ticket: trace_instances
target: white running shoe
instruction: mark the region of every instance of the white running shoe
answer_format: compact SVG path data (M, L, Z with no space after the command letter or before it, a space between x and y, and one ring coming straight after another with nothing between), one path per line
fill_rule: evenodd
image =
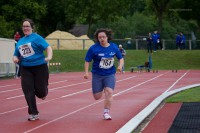
M109 113L105 112L103 115L104 119L107 120L112 120L111 115L110 117Z
M38 114L34 115L35 114L30 114L28 120L29 121L34 121L38 119L39 119L39 115Z

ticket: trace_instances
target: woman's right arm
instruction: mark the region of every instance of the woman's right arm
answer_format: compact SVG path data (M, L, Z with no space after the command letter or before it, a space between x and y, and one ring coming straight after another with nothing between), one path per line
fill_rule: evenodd
M88 79L89 75L89 71L88 73L89 67L89 62L85 61L85 66L84 64L85 68L85 72L84 77L86 79Z

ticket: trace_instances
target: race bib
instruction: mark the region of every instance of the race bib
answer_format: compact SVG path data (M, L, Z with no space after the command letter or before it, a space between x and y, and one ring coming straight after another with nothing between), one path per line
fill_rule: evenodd
M114 58L106 58L102 57L99 65L100 68L107 69L111 68L114 64Z
M29 43L19 46L19 51L22 57L23 56L25 58L31 56L35 54L35 53L31 45L31 43Z

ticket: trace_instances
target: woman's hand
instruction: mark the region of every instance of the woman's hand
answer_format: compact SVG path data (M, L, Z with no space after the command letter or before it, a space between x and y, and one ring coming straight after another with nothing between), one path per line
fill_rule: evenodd
M17 64L19 62L19 58L17 56L13 56L13 62Z
M86 73L84 75L84 79L88 79L89 75L90 74Z

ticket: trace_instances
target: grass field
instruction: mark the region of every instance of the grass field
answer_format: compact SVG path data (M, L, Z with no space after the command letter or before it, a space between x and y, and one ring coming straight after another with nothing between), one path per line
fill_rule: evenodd
M196 88L189 89L181 92L170 97L165 100L165 102L170 103L185 102L200 102L200 87L194 87Z
M200 50L162 50L158 50L158 51L152 54L153 68L153 69L160 70L184 69L200 69ZM84 71L84 58L87 51L85 50L55 50L53 51L54 53L53 58L50 62L60 62L61 66L59 67L59 71L66 72ZM143 65L145 61L148 61L148 54L146 50L127 50L127 55L125 58L125 71L130 71L130 67L135 67L139 65ZM50 71L52 72L57 70L57 67L53 66L55 67L50 67ZM117 65L117 60L116 63Z

